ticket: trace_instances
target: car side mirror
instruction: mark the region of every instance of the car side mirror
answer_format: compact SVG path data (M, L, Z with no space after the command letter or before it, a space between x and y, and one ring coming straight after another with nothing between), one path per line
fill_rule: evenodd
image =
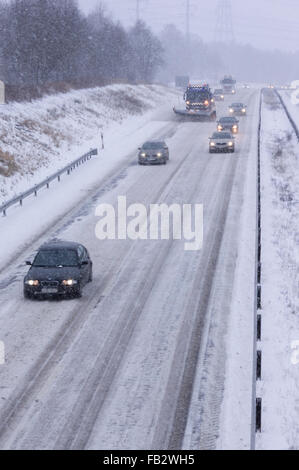
M30 261L26 261L25 263L27 264L25 265L32 266L32 262Z
M82 261L81 263L81 267L82 266L88 265L88 261L86 260L87 261Z

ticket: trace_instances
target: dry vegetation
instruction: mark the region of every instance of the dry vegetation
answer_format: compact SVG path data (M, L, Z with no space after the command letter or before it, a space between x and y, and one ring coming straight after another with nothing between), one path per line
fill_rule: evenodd
M12 176L13 174L17 172L18 168L13 155L11 155L7 152L3 152L0 148L0 175L7 176Z

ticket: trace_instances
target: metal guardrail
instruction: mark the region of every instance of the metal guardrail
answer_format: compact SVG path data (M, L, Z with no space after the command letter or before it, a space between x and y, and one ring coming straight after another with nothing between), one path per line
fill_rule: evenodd
M255 291L254 302L253 355L252 386L252 406L251 429L251 442L250 446L251 450L255 450L256 437L256 433L261 431L261 411L262 402L260 397L257 397L257 380L260 380L260 371L261 363L259 360L260 356L258 346L259 342L261 339L261 313L262 309L261 296L261 241L261 138L262 116L262 101L264 89L262 89L260 93L259 104L259 118L258 125L257 148L257 184L256 217L256 237L255 260L255 277L254 281Z
M257 389L256 384L262 377L262 352L259 346L262 338L262 286L261 282L262 264L262 243L261 230L262 226L261 213L261 138L262 116L262 104L263 94L266 89L262 89L260 97L259 110L258 139L257 183L257 223L256 246L255 293L254 318L254 334L253 357L253 374L252 407L251 450L255 450L256 433L262 432L262 398L256 395ZM275 89L274 91L279 100L296 135L299 141L299 130L279 92Z
M0 206L0 212L6 217L6 212L8 208L16 204L23 205L23 200L28 197L32 195L37 196L38 191L45 187L49 188L50 183L57 179L59 182L61 177L65 173L69 175L74 169L83 163L91 159L91 157L98 154L98 149L92 149L87 153L72 162L63 168L30 189L22 193L8 201Z

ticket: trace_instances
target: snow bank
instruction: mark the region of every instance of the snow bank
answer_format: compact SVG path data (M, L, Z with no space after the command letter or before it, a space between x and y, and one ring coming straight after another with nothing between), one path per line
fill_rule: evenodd
M124 85L113 85L106 87L72 91L68 93L48 96L30 103L12 103L1 107L0 122L0 203L31 186L67 164L91 148L101 146L101 131L105 135L113 128L115 132L126 121L132 117L140 116L150 110L166 104L171 108L178 94L176 90L156 85L142 85L138 86Z
M299 365L296 360L296 349L292 349L293 342L299 340L299 297L298 293L299 279L299 234L298 229L299 207L298 201L299 187L298 160L299 156L297 139L275 95L269 93L265 98L263 109L262 144L261 160L262 182L262 338L261 346L262 354L262 379L258 386L258 396L262 396L262 433L257 436L257 449L299 449L299 434L298 430L299 412L298 400L299 380Z

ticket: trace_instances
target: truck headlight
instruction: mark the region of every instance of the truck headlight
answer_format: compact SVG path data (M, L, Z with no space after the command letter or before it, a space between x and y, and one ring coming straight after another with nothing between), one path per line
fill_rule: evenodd
M26 279L25 284L31 286L35 286L35 287L39 285L39 281L37 280L27 280Z

